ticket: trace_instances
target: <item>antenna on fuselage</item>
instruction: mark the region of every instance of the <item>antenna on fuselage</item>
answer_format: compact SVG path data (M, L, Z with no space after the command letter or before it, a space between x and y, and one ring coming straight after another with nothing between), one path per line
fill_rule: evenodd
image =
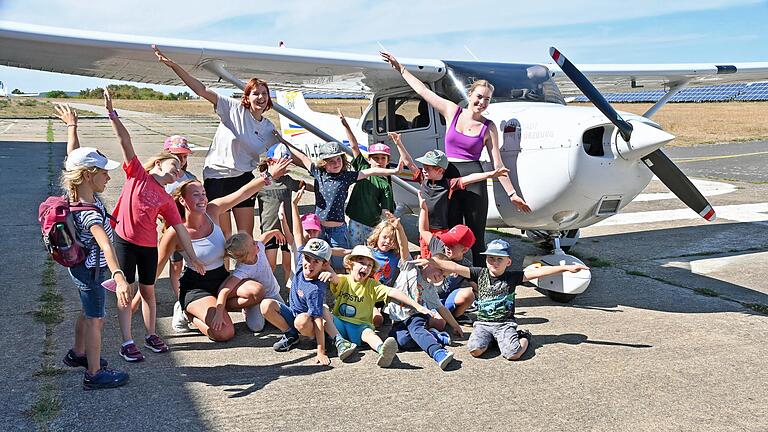
M463 45L464 49L473 57L475 61L481 61L470 49L467 45Z

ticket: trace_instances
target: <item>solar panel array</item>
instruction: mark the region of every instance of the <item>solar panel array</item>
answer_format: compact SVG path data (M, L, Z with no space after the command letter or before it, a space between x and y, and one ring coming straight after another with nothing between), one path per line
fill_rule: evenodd
M764 101L768 100L768 82L759 82L761 83L737 84L728 84L716 86L698 87L693 87L684 89L671 98L670 102L721 102L737 100L740 101ZM626 93L610 93L604 95L608 101L613 103L632 102L657 102L666 92L663 90L652 90L650 91L645 91ZM579 96L575 98L575 102L586 102L589 100L584 96Z

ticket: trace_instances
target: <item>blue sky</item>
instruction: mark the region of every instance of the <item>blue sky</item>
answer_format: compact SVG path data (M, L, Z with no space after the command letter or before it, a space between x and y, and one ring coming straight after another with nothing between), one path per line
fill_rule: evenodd
M576 63L675 63L768 61L768 0L656 0L620 2L614 0L521 2L501 1L443 1L437 9L432 0L384 1L320 1L286 0L277 2L189 0L185 1L112 1L85 2L74 0L0 0L0 20L105 32L274 46L282 39L289 47L375 54L381 44L398 56L409 57L472 60L465 46L481 60L494 61L551 63L547 47L556 46ZM114 81L0 67L0 79L9 87L31 92L58 89L71 91L101 86ZM164 91L181 91L183 87L152 86Z

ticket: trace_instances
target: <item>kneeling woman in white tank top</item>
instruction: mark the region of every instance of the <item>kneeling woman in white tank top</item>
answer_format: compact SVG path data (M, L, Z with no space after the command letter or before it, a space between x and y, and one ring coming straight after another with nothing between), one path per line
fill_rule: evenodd
M218 224L219 216L242 201L251 197L274 178L284 175L292 161L288 158L269 166L268 170L236 191L208 202L203 184L195 180L186 181L174 191L174 198L185 220L184 225L190 233L195 253L205 266L205 273L201 274L190 268L186 267L180 280L179 300L183 309L192 319L193 324L204 334L214 341L226 341L234 337L234 327L227 311L237 311L258 304L264 296L264 287L255 281L248 281L232 289L221 289L222 284L229 274L224 267L224 253L225 237ZM172 227L162 238L159 247L158 270L164 268L166 261L172 252L181 250L181 246Z

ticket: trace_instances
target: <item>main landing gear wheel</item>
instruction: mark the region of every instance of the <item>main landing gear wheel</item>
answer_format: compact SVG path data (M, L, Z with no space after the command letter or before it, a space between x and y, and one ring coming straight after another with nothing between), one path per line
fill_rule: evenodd
M526 230L525 234L530 239L540 248L549 251L555 250L555 245L552 239L552 234L557 232L551 232L532 230ZM573 230L560 231L560 247L563 252L567 253L577 242L580 237L579 230L577 229L571 229Z

